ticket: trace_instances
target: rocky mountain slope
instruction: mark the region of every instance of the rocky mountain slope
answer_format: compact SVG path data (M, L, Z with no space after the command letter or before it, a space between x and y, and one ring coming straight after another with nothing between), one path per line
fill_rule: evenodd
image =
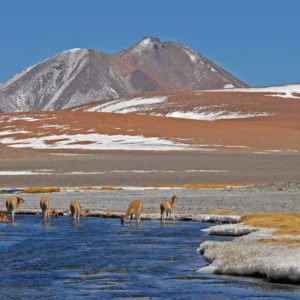
M101 99L112 99L145 92L172 90L181 91L207 89L217 89L239 87L245 87L245 84L206 58L185 46L172 42L163 42L156 38L145 38L138 43L121 52L114 54L107 54L88 49L73 49L63 52L21 72L5 82L0 84L0 112L9 112L39 110L59 110Z

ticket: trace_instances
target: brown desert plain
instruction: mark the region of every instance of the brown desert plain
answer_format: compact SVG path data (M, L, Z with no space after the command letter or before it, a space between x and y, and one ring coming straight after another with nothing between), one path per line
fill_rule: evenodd
M94 102L63 111L4 113L0 115L0 142L8 146L1 146L1 186L56 185L70 186L89 185L134 185L228 183L258 184L273 181L299 181L298 173L300 142L300 103L297 93L288 98L283 94L260 92L195 91L187 92L153 93L128 97L127 99L101 101L100 105L129 101L132 113L122 113L95 111L100 102ZM187 113L194 112L207 116L222 112L224 119L204 120L166 116L175 111ZM29 176L5 176L5 170L52 170L47 174L39 175L37 171ZM147 100L163 96L165 100L146 106ZM144 99L146 104L133 108L135 99ZM238 118L230 118L230 114L237 114ZM107 144L107 137L115 138ZM130 169L132 173L126 173Z

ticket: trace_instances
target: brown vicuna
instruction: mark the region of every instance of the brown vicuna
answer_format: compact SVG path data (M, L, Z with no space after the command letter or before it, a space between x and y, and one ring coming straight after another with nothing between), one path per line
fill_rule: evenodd
M139 200L135 200L131 202L126 213L126 214L121 217L121 224L123 224L126 219L130 216L132 222L133 214L135 214L136 219L138 223L140 222L140 218L142 210L142 202Z
M76 217L78 222L79 222L80 216L86 216L91 213L89 209L86 209L83 213L80 203L76 201L71 201L70 204L70 208L71 214L73 221L76 221Z
M164 219L165 218L169 216L171 217L172 210L174 209L177 198L176 194L175 196L174 194L171 201L165 200L162 201L160 205L161 216L161 220L162 220L164 215Z
M7 214L11 213L12 217L12 221L14 222L14 217L16 209L19 207L21 203L25 203L24 199L20 197L8 197L6 200L5 204L7 209Z
M0 212L0 222L2 222L9 223L9 222L8 218L6 214L2 212L1 214Z
M43 221L46 221L48 219L49 223L50 221L51 223L50 216L56 216L58 219L58 213L57 211L53 209L51 211L51 202L50 198L46 197L42 197L40 201L40 207L42 210L42 217Z

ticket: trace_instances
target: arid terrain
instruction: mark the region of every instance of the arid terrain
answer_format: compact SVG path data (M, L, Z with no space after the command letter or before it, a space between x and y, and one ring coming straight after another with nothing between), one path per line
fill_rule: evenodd
M129 98L98 103L63 111L14 113L0 115L0 142L18 148L31 148L45 150L68 152L72 150L96 151L119 150L134 151L138 150L149 151L187 151L225 153L248 153L261 154L280 153L297 154L300 148L299 130L300 126L300 103L296 93L287 97L286 93L277 94L257 92L220 92L191 92L168 96L151 94L135 98Z
M151 94L95 103L63 111L10 113L0 114L0 135L1 151L0 155L1 187L52 186L100 186L105 185L126 186L217 183L232 184L237 183L250 184L254 183L299 181L300 121L300 103L297 92L298 86L288 86L265 91L258 90L194 92Z

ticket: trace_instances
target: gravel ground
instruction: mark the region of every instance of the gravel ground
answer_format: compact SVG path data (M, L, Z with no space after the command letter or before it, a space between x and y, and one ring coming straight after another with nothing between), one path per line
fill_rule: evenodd
M300 155L294 155L274 154L270 155L252 154L232 154L178 153L138 153L126 152L91 154L68 156L59 156L48 154L49 159L23 160L0 160L0 189L5 187L62 186L68 187L83 186L134 186L164 184L173 184L206 183L210 184L219 183L231 184L236 183L251 184L255 183L284 182L290 181L295 182L300 182L299 169ZM8 171L33 171L37 171L36 175L23 176L19 175L4 175ZM41 172L50 174L37 174Z
M26 201L20 208L39 209L39 199L43 196L49 196L52 200L52 206L59 209L68 210L70 200L76 200L81 203L83 208L89 208L93 210L122 211L126 210L129 202L135 199L143 200L144 212L159 212L159 204L162 199L170 199L173 194L178 195L178 201L175 208L174 213L202 213L211 209L225 209L234 210L239 213L256 211L273 212L291 212L300 213L300 184L287 184L271 184L261 187L234 188L226 189L211 189L191 190L187 189L149 190L100 191L68 192L63 192L48 194L20 194ZM5 209L4 200L9 195L0 195L0 209Z

